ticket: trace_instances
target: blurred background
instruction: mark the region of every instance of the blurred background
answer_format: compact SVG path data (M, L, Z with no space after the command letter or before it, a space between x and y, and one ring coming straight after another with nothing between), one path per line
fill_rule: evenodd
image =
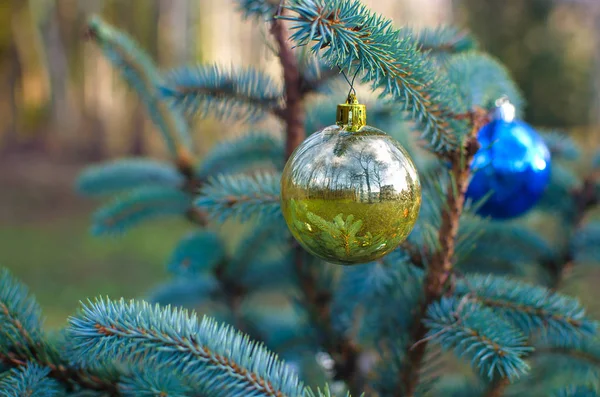
M146 155L163 156L161 142L134 94L130 92L93 44L84 39L85 20L90 14L97 14L134 37L164 68L195 62L219 62L225 65L253 65L280 76L279 63L265 46L266 26L243 20L231 0L0 0L0 262L27 283L42 303L50 325L61 325L82 299L99 295L138 297L167 276L164 265L175 243L189 226L182 221L157 222L117 238L92 238L88 230L88 219L96 204L73 193L73 183L78 172L87 164L115 157ZM536 126L566 130L587 147L598 147L600 132L600 0L362 0L374 10L392 18L397 26L419 27L452 24L472 31L484 48L508 66L527 100L526 120ZM203 152L236 128L207 119L197 125L195 137Z

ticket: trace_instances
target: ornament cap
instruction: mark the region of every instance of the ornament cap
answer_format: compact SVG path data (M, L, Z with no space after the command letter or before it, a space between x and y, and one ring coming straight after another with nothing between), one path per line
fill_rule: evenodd
M346 103L337 105L337 109L336 124L341 127L342 127L347 131L356 132L366 125L366 106L359 103L354 93L349 93Z
M507 96L504 96L495 101L496 108L494 112L494 119L501 120L506 122L510 122L514 121L516 114L516 107L512 104Z

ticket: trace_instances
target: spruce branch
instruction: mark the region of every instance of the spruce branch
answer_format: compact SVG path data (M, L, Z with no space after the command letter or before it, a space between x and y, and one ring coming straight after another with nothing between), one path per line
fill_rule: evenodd
M473 367L479 369L480 373L491 380L498 377L513 380L518 378L529 371L529 367L523 358L534 349L526 345L527 339L525 335L514 328L507 322L491 310L477 303L462 299L444 297L429 306L424 322L429 328L427 337L439 344L446 350L452 350L457 356L469 358Z
M553 160L563 159L566 160L575 160L580 157L581 151L576 142L567 134L561 131L541 131L543 139L546 144L547 145Z
M296 56L295 67L299 73L298 86L302 97L312 93L327 91L328 83L335 77L340 75L336 69L327 67L323 71L324 64L315 58L309 57L302 53L298 54L290 53L288 48L285 56L286 68L292 64L287 62L291 60L290 56ZM272 49L279 57L281 54L281 46L283 42L276 36L283 33L282 39L287 39L284 26L273 26L273 16L279 15L284 11L281 8L285 0L236 0L238 6L245 18L257 17L263 21L268 21L271 25L271 34L283 27L283 30L275 35L276 47ZM282 107L277 107L270 110L283 120L285 116ZM294 79L295 71L291 70L290 77Z
M111 396L119 396L118 387L118 378L112 375L92 370L86 367L72 365L71 360L61 356L59 351L52 350L52 347L45 344L38 344L35 346L28 346L29 353L25 355L21 352L14 352L0 353L0 364L4 365L9 368L20 368L29 365L34 362L43 367L49 368L49 377L56 380L68 390L78 387L86 390L104 392Z
M208 183L202 188L200 196L195 201L196 206L203 209L212 217L221 222L233 217L246 220L254 216L259 216L267 220L272 220L281 217L280 196L280 175L258 173L254 176L242 175L220 175L209 179Z
M403 381L405 396L413 396L419 381L419 370L427 348L427 340L413 348L409 348L414 344L424 339L428 331L423 319L430 304L440 299L450 277L452 270L456 240L470 174L470 165L474 156L478 149L477 134L480 129L488 120L487 112L480 108L471 112L471 129L463 148L451 153L451 166L449 182L446 188L446 200L441 209L441 219L436 246L437 248L432 254L423 286L424 299L416 313L411 332L411 342L406 355L408 364L403 372L399 375ZM401 397L401 390L397 395Z
M150 58L131 38L104 22L98 17L93 17L89 20L86 35L97 43L107 57L121 73L126 82L136 91L141 101L145 104L148 114L161 133L170 152L179 166L188 166L193 163L192 143L187 124L183 116L159 98L157 86L161 83L161 76Z
M412 318L410 312L414 305L420 301L424 272L410 262L410 256L400 248L391 253L376 261L359 266L343 267L334 292L331 310L336 331L342 333L356 327L356 332L361 334L361 341L367 339L379 344L385 339L396 341L398 337L397 330L409 328ZM364 311L361 317L360 326L356 324L359 307Z
M58 382L48 377L50 370L39 366L35 364L28 364L28 365L13 369L7 374L0 378L0 396L5 397L57 397L62 394Z
M581 335L590 336L596 332L596 324L586 317L585 311L578 300L552 292L548 289L520 282L507 277L495 276L471 275L457 281L454 293L457 297L463 297L469 295L473 299L490 308L500 316L510 321L519 329L527 335L534 335L542 331L548 338L568 340L578 340Z
M159 365L182 374L193 387L206 389L207 394L218 396L256 396L291 397L302 396L304 388L292 371L274 355L228 326L222 326L205 317L200 323L195 315L183 310L153 306L145 302L100 299L83 306L80 314L69 319L69 336L73 340L75 359L84 365L98 359L110 361L117 360L134 364L142 362L146 365Z
M458 377L454 375L450 375L446 376L439 377L438 383L434 388L437 395L441 396L464 397L482 396L485 390L484 384L478 379L471 379L464 377Z
M502 397L505 391L510 384L510 380L507 378L498 378L492 381L485 392L482 397Z
M481 271L482 258L486 258L486 262L490 273L494 271L504 273L508 270L517 274L527 271L522 264L538 263L555 257L558 253L555 247L550 244L536 232L519 224L509 224L498 222L491 222L478 217L465 219L461 223L460 238L464 240L463 226L472 223L469 227L474 229L476 233L475 239L469 238L462 243L466 248L457 251L457 261L456 265L463 272L476 273ZM513 249L507 250L507 245Z
M434 54L445 53L453 54L477 49L479 45L475 39L467 32L452 26L442 26L434 28L426 28L418 32L413 36L422 51L427 51ZM408 30L402 30L400 34L414 35Z
M312 323L322 337L322 346L334 362L335 379L345 381L352 395L360 395L362 379L357 365L361 352L359 346L351 340L348 336L336 331L333 327L332 317L332 295L330 291L321 288L314 266L310 266L308 256L300 246L295 244L294 267L302 295L301 299L308 312Z
M573 183L569 173L563 172L564 167L557 166L553 167L552 178L552 184L559 176L561 197L560 204L565 207L561 208L564 214L566 234L571 237L571 242L557 255L541 263L547 270L550 276L550 288L558 289L564 277L574 266L576 259L577 237L581 235L581 230L588 212L600 202L600 191L599 186L600 174L598 170L600 163L600 156L596 155L592 162L592 169L586 178L581 182ZM556 152L564 153L567 159L578 153L571 140L564 138L559 134L548 133L545 137L551 148ZM561 171L565 175L558 175Z
M223 261L215 268L215 275L220 284L221 289L223 292L223 299L230 311L233 318L233 325L238 329L243 330L248 333L255 339L253 333L254 329L251 329L248 322L242 317L240 312L243 301L249 291L243 285L232 278L227 276L226 272L228 264Z
M410 256L399 248L376 262L341 269L341 275L336 285L331 307L332 319L336 332L358 341L360 346L375 346L380 353L378 364L361 367L361 371L367 371L365 391L368 395L375 394L383 396L393 395L402 385L398 375L406 364L404 347L408 336L406 330L410 329L413 318L412 312L422 299L422 286L424 271L414 266L410 261ZM361 354L361 361L375 353L366 348ZM426 382L421 382L419 389L423 390ZM426 378L428 370L423 371ZM427 360L431 365L434 360Z
M581 227L589 210L596 206L600 201L600 191L598 191L597 186L600 175L597 171L593 170L584 180L580 187L573 189L570 196L574 207L572 215L567 218L567 230L570 230L570 235L574 236ZM574 266L575 254L573 244L570 244L556 257L543 262L542 264L548 271L551 278L550 287L556 289L559 287L564 275Z
M400 244L400 248L408 255L410 259L410 263L419 268L425 269L428 259L430 255L427 251L420 247L414 244L407 240Z
M599 396L598 392L595 387L587 386L570 386L560 390L555 393L553 393L551 397L597 397Z
M6 355L10 352L19 352L22 354L30 354L29 348L39 342L42 333L41 329L42 323L41 314L41 310L35 299L29 295L27 288L21 284L5 269L0 269L0 323L2 326L0 329L0 355Z
M579 263L582 262L600 262L600 222L596 221L590 221L584 226L578 229L573 235L571 243L574 254L574 261Z
M506 96L515 107L519 114L523 106L524 100L519 89L511 78L508 70L500 61L489 55L475 51L469 51L452 56L446 65L448 81L455 87L456 93L466 108L472 110L480 108L488 109L494 106L496 100L501 97ZM471 118L471 113L466 113L455 117L462 117Z
M167 268L172 273L178 276L185 277L194 276L212 271L224 260L226 252L222 242L218 235L214 232L207 230L200 230L188 234L179 241L168 262Z
M92 371L85 367L74 366L66 357L64 349L59 349L48 343L42 331L41 311L37 302L29 293L26 287L20 283L5 269L0 269L0 276L0 331L0 365L20 371L28 371L24 368L35 364L43 368L48 368L48 376L60 382L66 389L70 389L75 385L88 390L104 391L112 395L117 395L116 382L114 378Z
M249 333L254 338L264 340L272 348L270 337L278 325L274 324L270 327L263 328L265 319L261 317L260 322L248 317L248 305L244 306L247 296L265 291L272 292L279 290L289 288L292 280L291 257L286 246L289 234L282 217L271 222L256 222L252 233L241 240L227 258L219 263L214 272L221 285L219 298L223 300L229 308L232 316L232 323L239 329ZM281 312L272 313L281 321ZM277 253L273 252L273 247L277 247ZM278 247L285 247L281 251ZM272 276L276 273L277 277Z
M252 68L227 70L216 65L199 65L194 67L182 67L169 72L159 90L161 97L180 109L185 114L204 118L210 115L222 119L255 122L270 113L278 117L282 117L281 103L283 94L281 90L269 76Z
M545 193L540 200L536 207L549 212L553 212L558 215L563 219L566 225L570 225L577 216L577 209L575 201L576 199L574 193L582 188L584 181L568 167L559 161L552 163L552 169L550 175L550 180Z
M600 171L600 151L597 151L594 155L592 161L592 167L595 172L596 172Z
M136 187L152 185L158 185L174 187L184 186L184 178L172 164L141 158L131 158L129 159L121 159L87 167L79 176L76 183L76 187L79 193L89 196L97 196L118 193Z
M554 361L553 357L567 357L582 363L587 367L590 367L600 371L600 341L596 335L591 337L587 336L583 336L578 338L564 338L559 335L540 335L534 340L535 350L532 354L532 359L538 358L542 361Z
M237 138L225 141L218 144L207 154L199 166L197 173L202 180L208 179L210 175L223 174L230 174L265 165L273 167L280 171L283 170L284 162L284 141L280 138L265 132L253 132Z
M95 235L112 234L119 234L143 221L167 216L188 214L192 206L191 199L188 194L179 189L160 186L145 186L132 190L124 195L119 196L103 207L96 211L94 215L92 231Z
M590 352L585 349L578 346L570 346L566 347L562 346L540 346L542 347L537 347L533 355L547 355L556 354L570 357L586 362L592 366L600 368L600 356L597 351ZM585 348L590 346L588 344L584 344Z
M300 89L303 96L304 96L314 93L330 93L331 89L331 84L340 74L338 70L331 68L327 65L321 64L319 61L315 60L308 65L305 65L301 70L301 87Z
M162 81L162 77L150 58L130 37L107 24L98 17L92 17L88 22L87 36L95 41L103 51L108 60L117 67L125 81L134 89L146 107L150 118L161 132L168 149L173 158L174 166L185 179L182 190L194 194L199 184L195 176L194 164L195 160L192 153L192 142L189 134L187 122L182 114L162 100L157 90ZM83 190L103 189L105 186L108 190L122 187L128 180L123 169L116 175L117 166L109 167L104 170L90 170L91 174L85 175L81 181ZM130 171L142 172L146 177L159 178L180 179L164 170L157 170L156 165L142 170L141 164L136 164ZM186 216L194 222L202 225L206 224L206 217L196 209L190 208ZM97 232L103 232L105 228L99 227ZM86 182L85 178L92 178ZM126 173L131 177L131 172Z
M321 291L318 287L319 283L312 267L307 264L304 251L297 243L292 242L294 253L294 267L304 302L310 318L324 338L324 347L335 363L336 378L346 381L351 393L357 396L360 392L358 375L358 360L360 351L357 346L346 337L333 331L330 311L331 295L330 291ZM288 43L287 32L282 20L286 18L285 13L285 8L278 9L278 14L271 24L271 32L277 44L278 53L284 76L285 104L284 119L286 127L286 139L285 158L287 159L304 138L305 108L303 102L303 98L309 91L303 88L305 80L299 70L297 61ZM281 1L279 6L285 6L285 1Z
M287 246L289 236L287 227L282 218L276 222L267 223L265 222L259 222L254 229L252 233L241 240L228 258L227 267L223 269L223 276L229 280L236 281L246 288L255 287L259 289L260 285L279 282L279 278L275 279L268 277L263 271L270 271L264 266L272 262L264 260L265 253L274 247L278 247L277 252L274 258L267 253L268 257L277 263L280 259L284 261L289 260ZM280 265L278 271L283 280L280 280L285 284L285 277L292 266L286 265ZM280 251L279 247L283 247Z
M323 391L317 388L317 392L310 390L307 391L306 397L335 397L337 396L333 395L328 385L327 385ZM350 393L347 393L344 397L351 397Z
M165 305L169 304L184 307L196 307L208 301L213 297L221 292L221 283L213 274L196 274L198 275L179 276L153 290L146 298L149 302Z
M383 89L383 95L392 97L402 107L410 113L419 124L422 136L438 154L445 155L457 148L466 129L466 123L454 116L467 110L455 101L457 97L453 86L425 55L421 53L411 37L398 42L399 32L391 28L391 21L372 13L358 1L344 0L299 0L286 7L295 14L280 17L295 22L292 38L298 45L310 45L314 42L311 48L314 53L324 49L322 55L331 67L339 66L345 70L358 69L363 81L371 83L374 90Z
M182 376L173 372L168 372L152 367L144 367L142 368L136 368L122 378L120 382L120 389L125 397L151 396L172 397L200 397L206 395L204 390L193 390L185 381Z
M273 15L277 13L279 5L282 0L236 0L238 7L245 17L257 17L261 19L266 20L271 19Z
M580 227L585 218L587 211L599 203L600 201L599 193L596 187L600 178L600 173L594 169L587 178L583 181L583 185L578 189L572 192L576 208L575 217L572 223L575 228Z
M285 103L285 107L282 114L285 121L286 129L286 150L285 148L286 159L290 156L294 149L304 140L305 134L304 128L305 110L302 92L302 76L300 72L297 59L287 41L288 33L282 21L276 18L272 21L271 28L271 32L277 44L278 56L282 69L284 81ZM283 18L284 14L278 17Z

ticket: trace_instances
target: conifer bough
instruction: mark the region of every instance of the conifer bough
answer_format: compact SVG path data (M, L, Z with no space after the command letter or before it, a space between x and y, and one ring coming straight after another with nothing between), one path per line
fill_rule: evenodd
M569 270L581 263L599 263L600 227L586 216L598 205L600 154L587 167L580 164L581 150L564 134L552 132L545 135L556 161L547 194L536 209L563 221L562 244L551 244L527 224L490 223L474 214L478 203L463 202L476 135L495 99L506 94L520 111L523 101L509 73L497 60L481 52L468 33L449 27L419 31L393 28L390 21L352 0L237 0L243 15L268 24L282 68L283 83L259 70L210 64L185 66L163 73L131 38L96 17L89 22L90 35L138 97L163 138L172 160L166 162L146 158L124 159L92 165L77 180L77 190L88 196L112 197L94 216L92 230L98 233L122 233L153 219L182 216L198 229L183 237L166 263L172 278L147 296L151 302L99 299L85 303L63 332L49 333L43 328L39 306L20 283L6 271L0 272L0 396L17 396L275 396L338 397L347 393L380 397L541 395L548 396L599 396L600 354L596 323L577 300L557 292ZM336 104L348 93L330 84L338 74L338 66L349 74L358 70L361 82L382 93L380 111L370 112L370 125L383 126L410 151L422 176L424 200L416 229L402 246L379 261L345 269L326 264L293 245L280 213L278 180L285 159L313 126L330 126L333 115L322 104ZM217 144L200 162L194 160L189 116L218 118L235 123L252 123L245 134ZM474 374L465 374L444 363L443 350L469 362ZM184 305L211 316L201 320L185 310L151 303ZM284 125L277 131L267 131L257 123L272 118ZM411 133L415 126L425 149L437 156L424 156ZM404 123L398 110L417 124ZM237 242L228 237L232 229L239 233ZM590 169L578 178L573 169Z

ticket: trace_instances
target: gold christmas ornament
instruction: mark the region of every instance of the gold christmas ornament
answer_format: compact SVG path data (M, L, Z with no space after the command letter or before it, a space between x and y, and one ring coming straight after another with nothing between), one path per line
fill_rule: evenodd
M341 264L354 264L370 262L389 253L405 240L414 227L421 206L421 186L415 165L406 150L396 141L383 131L366 125L366 107L358 102L354 94L350 94L345 104L338 105L336 125L329 126L311 135L293 153L285 166L281 181L281 202L283 214L291 233L307 251L329 262Z

